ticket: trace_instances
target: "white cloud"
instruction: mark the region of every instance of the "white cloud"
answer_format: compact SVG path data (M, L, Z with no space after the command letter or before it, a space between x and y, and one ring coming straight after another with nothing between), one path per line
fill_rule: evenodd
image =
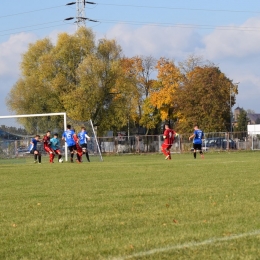
M163 56L177 60L184 60L188 55L193 54L203 56L205 60L209 60L214 63L231 79L235 82L239 81L239 94L237 97L237 104L247 109L250 108L260 113L260 106L258 101L260 94L260 76L259 65L260 43L260 34L256 31L230 30L214 30L201 35L192 29L145 26L136 28L125 25L115 25L107 34L107 38L115 38L122 47L123 52L126 56L145 55L151 55L157 58ZM240 26L241 30L244 27L260 27L260 18L250 18Z
M19 66L21 59L21 54L25 52L28 48L28 44L32 42L36 39L35 35L26 33L19 33L21 34L12 35L7 41L0 44L0 50L1 48L0 57L0 77L13 77L17 78L17 76L19 73Z
M205 46L202 49L198 50L201 54L202 53L210 59L219 59L223 58L223 59L235 57L236 58L243 58L248 57L252 55L260 54L260 44L259 46L260 38L259 30L260 26L260 18L251 18L239 27L240 30L215 30L211 33L204 37L203 42Z
M160 27L156 26L148 25L137 28L131 27L127 25L120 24L115 26L107 33L107 37L116 39L121 46L125 55L128 56L142 55L147 56L151 55L158 58L163 56L171 58L182 58L187 55L187 52L192 52L196 46L200 46L200 39L198 34L192 29L183 29L179 27Z

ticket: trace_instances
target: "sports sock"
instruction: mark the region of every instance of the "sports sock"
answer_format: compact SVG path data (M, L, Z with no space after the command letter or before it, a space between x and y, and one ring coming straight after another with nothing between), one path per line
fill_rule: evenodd
M196 152L194 152L194 157L196 160Z
M37 159L37 154L34 154L34 158L36 162Z
M41 155L39 153L38 158L40 164L41 162Z
M90 162L89 155L87 151L86 153L86 157L88 161L89 162Z

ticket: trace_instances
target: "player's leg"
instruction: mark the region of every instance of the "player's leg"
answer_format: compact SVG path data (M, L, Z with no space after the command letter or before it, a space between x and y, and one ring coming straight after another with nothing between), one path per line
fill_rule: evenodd
M89 162L90 162L89 153L88 155L88 150L86 148L86 152L85 155L86 153L86 157L88 161Z
M168 159L171 160L171 154L170 150L172 146L173 145L168 145L167 150L166 148Z
M199 152L202 159L204 159L204 155L202 149L202 145L200 143L198 150L199 148Z
M30 153L34 155L34 163L37 163L38 153L38 151L36 150L34 151L30 151Z
M49 162L52 163L53 163L53 152L51 148L47 146L45 146L44 149L49 155Z
M85 154L88 161L89 163L90 161L90 160L87 148L87 144L85 143L81 145L83 152L83 154Z
M73 146L68 146L68 148L70 152L71 158L70 159L71 163L73 163L74 151Z
M61 153L59 149L55 149L57 150L54 150L55 154L59 155L58 156L58 163L59 161L62 157Z
M193 144L193 148L194 150L193 151L194 159L196 159L196 156L197 144Z
M38 163L41 164L41 154L42 153L38 152Z
M170 151L168 149L169 145L168 144L164 144L164 142L161 146L161 150L166 157L165 156L165 160L167 160L171 158L170 153Z
M77 162L80 163L82 162L82 157L81 159L82 155L82 150L80 146L78 145L80 144L76 144L74 148L74 150L76 154L77 158Z
M77 151L77 159L78 163L82 163L82 158L83 152L81 151Z
M168 154L166 150L168 146L168 145L163 143L161 146L161 150L164 155L167 156Z

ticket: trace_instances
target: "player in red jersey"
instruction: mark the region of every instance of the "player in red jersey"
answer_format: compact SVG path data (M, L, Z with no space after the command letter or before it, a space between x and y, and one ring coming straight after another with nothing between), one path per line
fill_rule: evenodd
M51 135L50 131L47 131L46 135L44 136L42 140L44 145L44 149L49 155L50 160L49 158L50 163L53 163L54 161L53 162L55 154L52 148L51 149L50 135Z
M175 135L177 135L177 134L174 130L170 129L169 125L167 124L166 123L164 132L163 134L164 142L161 146L161 150L166 157L165 159L168 160L168 159L171 160L171 157L170 150L174 141Z
M77 162L80 163L82 162L82 159L83 151L79 143L79 139L77 135L75 134L74 133L73 138L76 143L77 153Z

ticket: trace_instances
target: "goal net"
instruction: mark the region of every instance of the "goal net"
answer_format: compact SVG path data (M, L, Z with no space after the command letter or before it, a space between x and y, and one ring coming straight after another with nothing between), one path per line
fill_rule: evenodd
M77 135L80 132L82 127L86 128L87 133L90 138L87 143L88 153L91 161L102 161L103 159L99 147L97 139L92 122L91 120L84 122L78 122L74 125L74 121L66 117L66 113L49 113L47 114L34 114L22 115L0 116L0 158L2 162L6 159L21 159L14 162L19 162L26 161L30 159L32 160L32 156L29 152L29 147L31 139L36 135L40 135L40 140L45 135L47 131L51 131L51 137L57 133L60 141L60 148L64 161L68 161L69 155L70 155L66 144L62 139L62 133L67 129L67 124L71 124L72 127ZM48 158L43 158L48 155L44 150L43 145L40 141L36 148L42 153L43 157L42 163L49 162ZM87 162L85 154L82 155L83 161Z

